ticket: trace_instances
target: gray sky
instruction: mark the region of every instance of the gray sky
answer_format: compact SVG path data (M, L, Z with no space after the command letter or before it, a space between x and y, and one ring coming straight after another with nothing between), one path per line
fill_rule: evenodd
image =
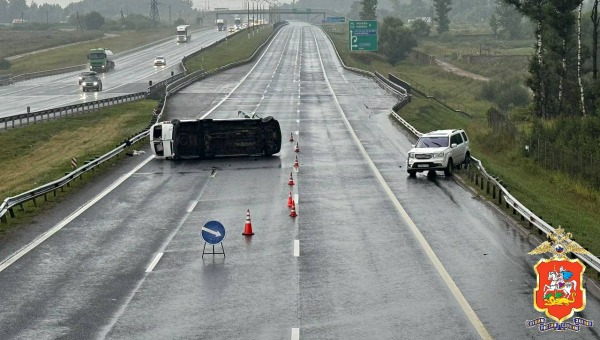
M246 0L192 0L196 8L201 9L205 9L209 6L211 10L216 7L223 7L233 9L237 9L246 8ZM35 2L39 5L44 3L53 4L59 4L62 8L66 7L69 3L78 2L71 0L36 0ZM279 3L291 3L293 0L279 0ZM31 4L31 0L27 0L27 4L30 5Z

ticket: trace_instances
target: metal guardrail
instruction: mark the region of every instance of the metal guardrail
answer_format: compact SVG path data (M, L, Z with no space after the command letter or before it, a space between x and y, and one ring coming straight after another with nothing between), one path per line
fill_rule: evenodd
M146 131L135 136L124 142L113 150L101 156L91 160L84 165L67 174L63 177L59 179L28 191L13 197L6 198L0 205L0 217L4 222L6 219L6 213L9 213L11 217L14 217L14 213L13 209L17 206L22 206L24 202L33 201L36 205L36 198L42 197L47 198L46 195L64 187L69 185L74 180L99 165L124 151L129 145L135 143L144 138L147 133L147 129Z
M211 71L207 72L203 70L196 71L177 80L169 84L166 89L165 98L196 81L203 79L217 73L252 62L256 57L273 38L280 28L288 24L287 22L282 22L281 24L277 23L274 30L265 42L258 47L249 58L236 62L228 64ZM201 51L205 51L212 46L212 45L202 50L197 51L183 58L182 64L191 57L198 55ZM226 40L225 38L218 41L215 45ZM236 33L243 32L240 31Z
M48 76L71 72L85 69L88 64L83 64L62 68L56 69L23 74L18 75L11 77L10 83L14 83L31 79Z
M147 98L148 94L146 91L132 94L98 100L86 103L77 104L61 107L10 116L0 117L0 128L6 129L29 124L33 124L53 118L85 112L109 106L138 100Z
M527 221L528 225L531 227L535 226L540 232L546 235L554 233L555 229L550 225L532 212L515 198L509 192L498 180L487 172L480 160L473 157L471 158L477 169L482 176L480 180L477 175L474 176L475 180L475 185L480 187L481 190L485 189L489 195L491 185L492 195L495 199L496 187L498 191L497 199L500 206L503 198L506 208L512 208L514 214L519 214L521 217L521 221ZM600 259L592 254L573 254L597 272L600 273ZM471 167L469 167L469 177L473 179L471 172Z
M20 206L29 201L33 201L36 205L36 199L51 193L68 186L70 182L86 173L102 163L118 155L131 145L145 138L149 133L150 127L158 121L163 116L167 98L189 84L212 74L243 64L253 61L256 56L273 37L279 28L284 25L280 25L269 37L268 39L255 50L251 57L243 61L229 64L211 72L198 71L186 76L182 74L176 75L165 81L165 94L153 112L153 116L150 123L147 128L125 141L115 149L109 152L104 155L91 160L84 165L67 174L63 177L57 180L12 197L6 198L0 205L0 219L5 223L7 213L14 218L14 208ZM65 111L71 107L64 107L42 111L47 114L57 111ZM144 98L149 94L144 92L127 96L133 96L138 95ZM93 102L94 105L98 105L105 100ZM125 96L110 98L114 100ZM217 44L223 41L218 41L213 44ZM51 118L47 115L47 119ZM93 103L86 103L90 105Z
M534 226L541 232L547 235L554 233L555 229L533 213L515 198L509 192L497 179L487 173L480 160L472 156L471 158L477 169L482 175L481 181L476 180L476 185L481 184L481 189L483 189L484 178L487 184L486 191L489 191L490 182L493 186L494 194L497 187L498 193L498 199L501 205L502 197L507 206L512 208L514 213L521 215L521 219L528 222L530 226ZM399 85L391 86L385 77L379 74L346 66L340 56L336 48L335 50L338 58L344 68L353 72L364 75L370 76L376 80L380 85L384 84L389 89L396 91L396 87L400 87ZM578 258L600 274L600 259L594 255L580 254L573 254ZM423 134L411 125L393 110L389 113L408 130L418 137ZM399 92L402 103L410 100L410 96L406 96L407 92L404 88L404 91ZM327 33L325 33L335 48L335 45Z
M5 85L9 85L21 81L42 77L65 73L80 70L87 69L88 64L83 64L62 68L42 71L24 74L16 75L15 76L11 75L5 79L0 78L0 86ZM114 57L119 57L127 55L157 44L173 39L173 37L167 37L153 42L124 51L114 55ZM199 32L211 29L212 28L202 28L193 32Z
M471 155L472 163L469 169L469 177L472 178L471 167L473 163L481 175L481 178L474 176L476 186L483 190L484 188L487 193L491 190L493 199L497 199L500 206L503 198L507 208L512 208L514 214L519 214L522 221L527 221L530 227L535 226L540 232L548 235L554 233L555 229L550 225L537 216L521 203L502 185L502 183L488 173L481 162L481 161ZM600 259L594 255L580 254L573 254L597 272L600 273ZM408 130L418 137L423 134L392 110L390 114Z

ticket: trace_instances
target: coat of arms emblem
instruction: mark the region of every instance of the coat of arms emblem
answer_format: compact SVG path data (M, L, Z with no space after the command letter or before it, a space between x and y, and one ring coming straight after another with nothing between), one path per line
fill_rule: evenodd
M557 322L544 323L543 318L528 322L530 326L540 325L540 330L552 329L557 330L569 329L577 331L580 325L591 326L593 322L577 317L573 324L563 322L572 317L574 313L582 311L586 305L586 291L582 286L585 265L578 259L569 259L566 255L570 253L591 254L571 239L571 233L565 233L563 228L559 227L554 233L548 236L552 242L546 241L528 254L542 254L548 252L552 254L551 259L540 259L534 267L537 277L537 285L533 292L533 305L538 312L545 312L546 316Z

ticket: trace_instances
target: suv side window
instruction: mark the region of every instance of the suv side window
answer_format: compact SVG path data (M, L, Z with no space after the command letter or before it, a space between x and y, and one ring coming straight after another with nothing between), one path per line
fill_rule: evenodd
M463 143L463 141L460 135L461 134L455 134L451 136L451 144L455 144L459 145Z
M468 139L466 134L463 130L461 133L461 134L463 138L464 141L468 141Z

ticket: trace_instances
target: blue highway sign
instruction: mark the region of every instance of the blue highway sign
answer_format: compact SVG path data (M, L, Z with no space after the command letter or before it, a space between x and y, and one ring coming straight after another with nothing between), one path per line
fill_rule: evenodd
M216 244L221 243L225 236L225 229L223 225L217 221L208 221L202 228L201 236L207 243L212 244Z
M344 23L346 18L344 17L327 17L324 22L327 23Z

